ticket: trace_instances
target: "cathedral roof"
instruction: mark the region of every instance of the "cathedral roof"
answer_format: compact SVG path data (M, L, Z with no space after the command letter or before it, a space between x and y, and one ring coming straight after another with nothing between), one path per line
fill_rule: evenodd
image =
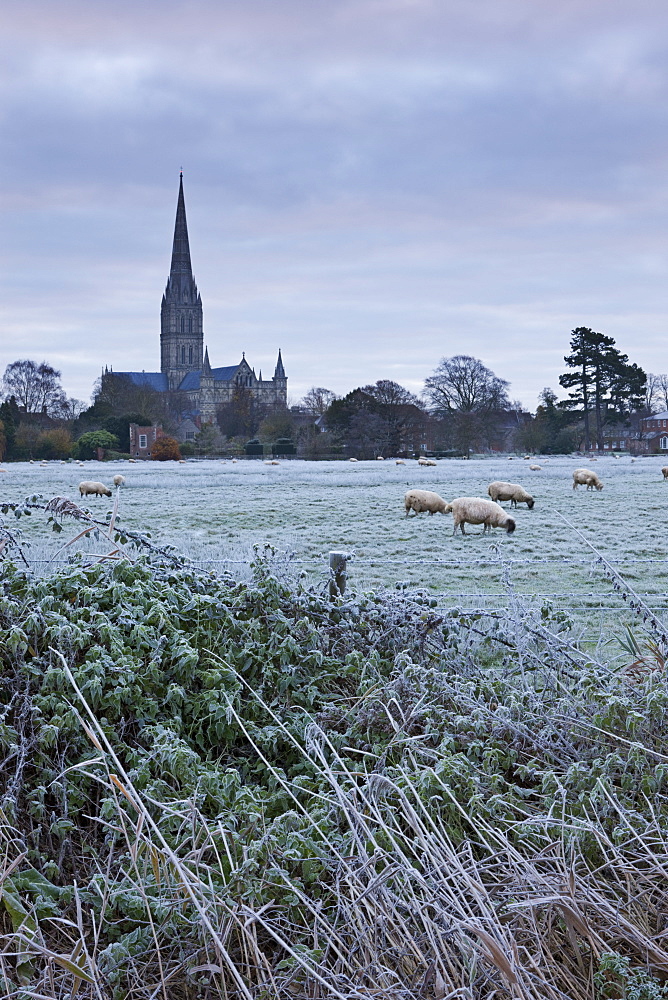
M215 368L211 368L211 372L214 382L224 382L231 381L240 367L237 365ZM188 372L178 386L179 390L186 391L194 391L199 390L201 372Z
M160 372L114 372L113 374L130 380L134 385L142 387L147 386L157 391L163 392L168 390L168 383L167 376Z

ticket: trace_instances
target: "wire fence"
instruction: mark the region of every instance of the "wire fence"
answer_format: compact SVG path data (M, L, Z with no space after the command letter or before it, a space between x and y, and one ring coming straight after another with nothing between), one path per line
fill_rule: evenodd
M497 557L479 558L466 564L466 568L487 568L494 571L498 589L458 589L455 585L448 589L430 589L423 583L411 581L395 581L385 587L406 592L427 590L437 609L444 610L456 607L465 612L503 612L509 609L513 601L544 605L556 605L554 609L572 614L617 613L630 611L628 598L608 578L598 559L564 555L559 557L535 558L504 557L502 565ZM512 581L512 595L503 581L504 571L511 575L513 567L563 565L586 568L608 584L607 589L533 589L525 582ZM369 572L384 567L415 567L414 560L386 557L362 556L351 553L346 571L348 580L353 587L358 583L369 586ZM324 584L331 579L328 552L310 555L283 554L286 564L296 571L308 568L307 576ZM254 559L250 557L193 557L183 562L201 569L250 567ZM648 610L661 615L668 613L668 592L658 587L652 590L634 590L634 598L639 598ZM606 560L614 568L636 565L664 565L668 570L668 558L622 557ZM73 559L64 557L36 558L29 562L46 567L72 565ZM462 571L462 562L451 559L430 559L428 565L444 570ZM84 565L101 557L101 553L81 552L74 559Z

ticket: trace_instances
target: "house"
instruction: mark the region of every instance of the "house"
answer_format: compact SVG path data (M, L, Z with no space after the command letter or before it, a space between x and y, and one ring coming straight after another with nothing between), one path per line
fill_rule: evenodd
M129 426L130 448L131 457L146 459L151 458L151 447L157 439L164 436L162 425L142 426L132 422Z

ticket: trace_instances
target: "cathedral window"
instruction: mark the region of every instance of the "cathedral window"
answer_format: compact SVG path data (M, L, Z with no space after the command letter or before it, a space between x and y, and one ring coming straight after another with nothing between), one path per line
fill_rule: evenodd
M189 348L189 364L193 364L193 350L192 346L190 347ZM192 325L192 321L191 319L191 323Z
M185 332L185 316L181 315L180 323L181 331L180 331L183 335Z
M189 333L192 334L193 332L193 318L191 314L189 317Z
M181 347L181 363L185 365L185 347Z

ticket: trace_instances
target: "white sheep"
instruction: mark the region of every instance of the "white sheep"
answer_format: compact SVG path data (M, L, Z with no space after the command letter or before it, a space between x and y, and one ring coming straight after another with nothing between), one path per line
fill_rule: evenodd
M406 492L404 499L405 510L407 517L411 509L417 514L423 512L427 512L431 515L437 512L446 513L446 501L435 492L418 489L414 489Z
M528 468L532 471L540 471L542 467L540 465L536 464L531 464Z
M499 504L487 499L471 497L459 497L445 505L445 513L452 512L454 521L453 535L460 528L462 534L466 534L463 524L484 524L483 534L490 531L492 527L503 527L509 534L515 531L516 521Z
M668 466L664 467L663 466L661 470L663 477L664 480L668 479Z
M394 461L396 465L405 465L405 461L400 459L398 459Z
M91 495L104 496L112 496L112 491L102 483L94 481L82 481L79 485L80 497Z
M113 486L119 487L125 483L125 478L122 474L118 474L113 477Z
M350 459L349 457L349 462L353 463L357 463L359 459L352 457Z
M521 485L502 481L496 481L489 484L488 489L488 494L493 501L511 501L511 507L516 507L518 503L526 503L528 508L532 509L534 505L534 499Z
M435 460L429 459L421 455L418 459L418 465L425 467L433 467L437 465L437 463Z
M578 485L586 485L587 490L593 490L594 488L599 491L603 490L603 485L597 475L593 471L583 468L573 471L573 490L577 489Z
M382 456L377 456L377 461L384 461L384 457Z

